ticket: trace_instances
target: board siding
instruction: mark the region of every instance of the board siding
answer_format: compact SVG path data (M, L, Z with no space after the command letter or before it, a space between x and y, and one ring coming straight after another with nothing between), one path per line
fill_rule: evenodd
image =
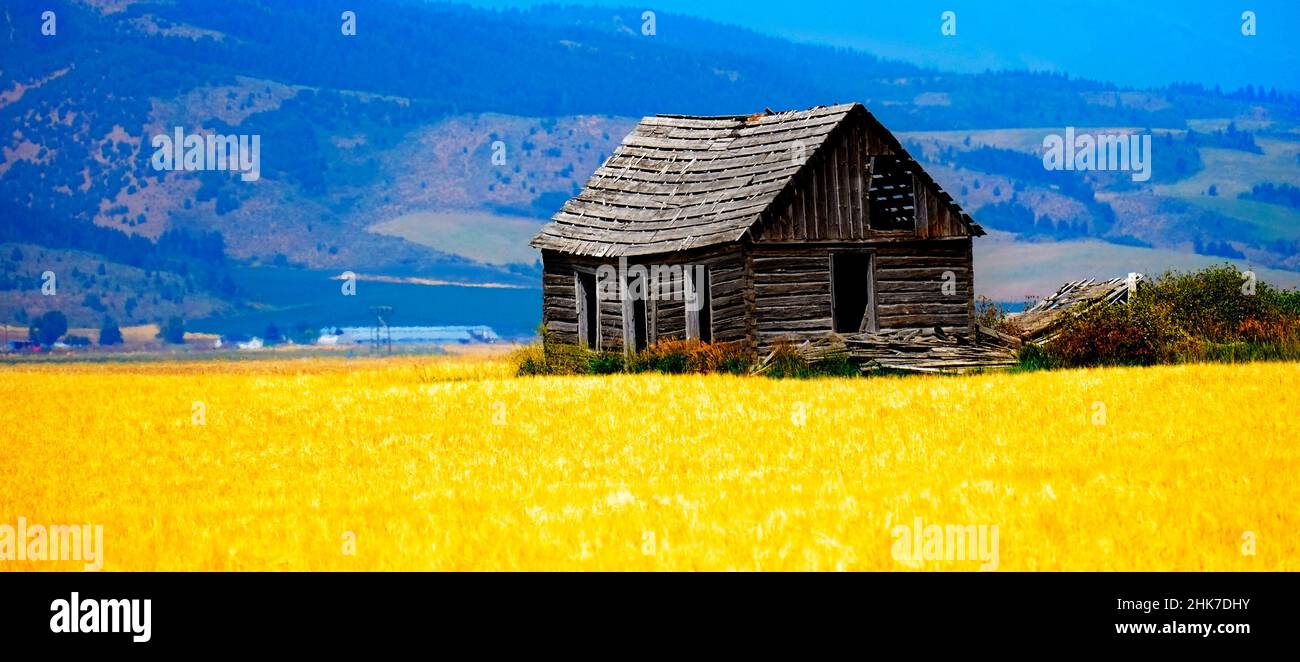
M745 251L738 246L727 249L627 260L627 268L643 266L649 269L655 266L686 268L703 266L709 269L712 310L712 334L715 342L744 340L750 337ZM543 322L560 342L577 344L577 299L573 276L576 270L595 271L605 264L618 269L618 261L572 256L546 251L543 256ZM680 291L679 270L671 278L669 297L653 300L647 307L649 334L652 342L686 338L686 311L684 301L671 293ZM598 301L600 349L604 351L624 351L624 304L616 298Z

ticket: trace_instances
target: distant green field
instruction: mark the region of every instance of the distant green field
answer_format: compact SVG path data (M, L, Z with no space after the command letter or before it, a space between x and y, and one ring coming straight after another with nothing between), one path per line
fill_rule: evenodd
M367 231L379 234L394 236L444 252L458 255L487 264L534 263L540 255L527 244L545 222L539 219L504 215L481 211L427 211L408 214L370 226Z
M1185 200L1190 203L1214 212L1250 223L1255 226L1260 238L1266 240L1300 238L1300 209L1232 197L1215 197L1201 196Z
M1300 210L1277 205L1237 199L1238 195L1263 182L1300 184L1300 167L1297 163L1297 156L1300 152L1300 142L1261 137L1257 141L1265 153L1261 155L1241 151L1209 148L1199 150L1206 169L1191 177L1173 184L1153 187L1155 194L1180 199L1195 205L1255 225L1262 240L1300 238ZM1213 184L1219 195L1213 198L1205 194Z
M1300 140L1272 137L1257 137L1256 142L1264 150L1263 154L1216 148L1200 148L1204 169L1192 176L1170 184L1152 184L1149 189L1158 196L1175 199L1256 226L1260 240L1300 239L1300 210L1270 204L1238 199L1238 195L1263 182L1284 183L1300 186ZM910 132L899 135L914 140L936 140L942 145L961 145L969 135L972 146L984 144L1038 154L1045 134L1062 132L1061 126L1048 128L929 132ZM1230 119L1208 119L1193 123L1194 130L1207 131L1225 128ZM1161 167L1160 154L1155 152L1152 156L1154 170L1158 173ZM1260 128L1249 122L1241 122L1240 127ZM1206 195L1211 186L1215 187L1218 196ZM1111 130L1093 127L1089 130Z

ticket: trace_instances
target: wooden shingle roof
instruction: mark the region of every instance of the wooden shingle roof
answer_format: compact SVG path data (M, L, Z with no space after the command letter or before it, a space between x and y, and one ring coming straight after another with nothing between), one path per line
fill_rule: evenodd
M613 257L667 253L738 241L747 233L845 118L855 111L865 114L901 157L909 159L900 144L858 103L784 112L734 116L698 116L662 115L644 118L593 175L581 193L568 201L530 243L536 248L597 257Z

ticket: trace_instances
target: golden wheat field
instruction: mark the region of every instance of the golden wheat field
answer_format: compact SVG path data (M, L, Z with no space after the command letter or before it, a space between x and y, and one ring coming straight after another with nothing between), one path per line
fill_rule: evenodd
M470 357L0 366L0 523L103 524L104 570L506 570L539 569L700 570L975 570L971 559L898 559L893 552L899 525L998 526L998 570L1300 570L1300 366L1293 364L1208 365L942 377L788 380L718 376L515 377L505 360ZM1 570L81 569L78 562L0 560Z

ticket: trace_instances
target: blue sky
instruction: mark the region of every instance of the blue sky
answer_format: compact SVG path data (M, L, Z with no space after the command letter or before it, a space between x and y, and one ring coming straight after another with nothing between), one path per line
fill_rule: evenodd
M658 0L639 3L624 0L590 0L565 4L612 6L688 14L795 40L846 46L949 71L969 72L1006 68L1050 70L1132 86L1158 86L1181 80L1232 89L1249 84L1300 92L1300 0L1045 0L1027 3L1008 0L861 0L854 2L748 0L742 3L701 0ZM528 0L470 0L469 4L488 8L529 7L553 3ZM950 10L957 14L957 36L945 37L940 34L941 13ZM1241 13L1249 9L1256 13L1256 36L1243 37ZM671 21L659 17L658 31L671 30Z

